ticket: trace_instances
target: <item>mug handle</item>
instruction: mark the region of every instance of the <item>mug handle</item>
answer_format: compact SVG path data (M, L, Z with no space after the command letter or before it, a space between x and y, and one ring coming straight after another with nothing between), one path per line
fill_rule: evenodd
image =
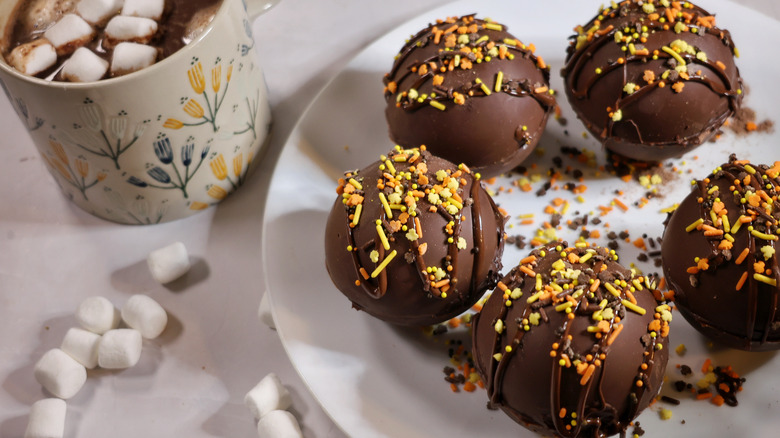
M244 0L247 11L248 17L252 20L256 19L257 17L266 12L276 5L280 0Z

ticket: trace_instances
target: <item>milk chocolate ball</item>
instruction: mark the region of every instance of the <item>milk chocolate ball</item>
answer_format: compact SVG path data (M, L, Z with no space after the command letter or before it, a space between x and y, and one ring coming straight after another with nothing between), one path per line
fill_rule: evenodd
M736 112L742 102L742 81L734 61L737 51L728 31L717 27L713 15L689 2L649 1L629 0L604 8L587 24L577 27L567 51L566 64L562 71L565 81L565 92L571 105L588 130L611 151L627 158L646 161L657 161L681 155L705 142L715 135L726 120Z
M586 437L602 437L624 432L633 419L653 400L661 388L668 356L668 332L672 315L669 305L656 301L656 279L635 274L618 263L615 252L597 247L571 247L563 242L536 249L499 282L473 323L473 354L476 367L486 385L490 405L501 409L514 420L526 427L545 436Z
M346 173L339 186L339 195L328 218L325 237L326 267L335 285L351 301L353 306L387 322L410 326L435 324L449 319L469 309L499 278L503 248L504 217L477 178L472 175L466 166L459 166L431 154L423 149L403 149L398 147L378 161L361 170Z
M777 285L780 272L776 251L778 244L780 209L778 202L778 189L780 185L780 161L771 166L755 164L738 160L733 154L729 160L705 178L693 182L691 192L667 220L662 242L662 257L665 276L670 287L675 293L675 302L680 313L699 331L714 341L732 348L756 351L774 350L780 348L780 290Z
M465 163L475 172L487 177L494 176L516 167L529 155L539 141L555 103L549 84L549 68L542 59L533 53L533 46L525 44L509 33L504 25L469 15L436 22L412 36L399 52L390 71L385 77L386 116L391 139L402 146L426 145L431 152L456 163Z

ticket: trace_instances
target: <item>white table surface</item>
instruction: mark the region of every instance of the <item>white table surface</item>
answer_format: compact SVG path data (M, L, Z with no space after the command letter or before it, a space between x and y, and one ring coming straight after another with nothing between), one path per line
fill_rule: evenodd
M89 418L90 397L104 396L100 392L109 380L117 398L122 398L122 378L176 375L176 370L160 366L160 355L189 354L178 361L196 361L220 389L221 399L207 418L193 419L194 429L187 429L187 437L255 437L253 420L243 404L244 394L267 373L274 371L293 394L293 412L300 421L305 437L345 437L325 414L292 367L275 332L258 321L257 308L263 293L264 274L260 258L262 217L272 169L290 131L320 89L363 47L404 21L448 2L443 0L284 0L254 22L253 28L270 93L274 122L268 154L244 187L216 208L178 222L144 227L119 226L90 216L65 201L45 168L21 123L14 117L0 120L0 254L0 406L12 408L0 410L0 438L22 436L30 404L43 396L32 375L32 365L45 350L57 346L68 327L73 325L72 313L63 311L91 295L104 295L119 300L135 293L146 293L158 299L176 318L161 342L162 348L145 354L151 357L136 374L92 376L91 389L69 403L68 430L73 436L88 436L86 431L110 430L113 438L142 436L132 423L165 423L166 418ZM144 267L146 253L177 239L185 242L198 269L167 288L153 283ZM200 343L190 327L212 327L215 333L204 334L203 338L231 340L232 334L250 329L257 333L243 345L241 357L224 357L225 347L214 341ZM229 300L234 290L250 300L229 306L231 315L194 314L180 309L203 308L202 300ZM771 0L740 0L743 4L780 19L780 4ZM173 436L149 426L146 437ZM0 107L6 114L13 114L6 96L1 96ZM143 400L143 394L130 394L118 404ZM706 0L698 2L706 8Z

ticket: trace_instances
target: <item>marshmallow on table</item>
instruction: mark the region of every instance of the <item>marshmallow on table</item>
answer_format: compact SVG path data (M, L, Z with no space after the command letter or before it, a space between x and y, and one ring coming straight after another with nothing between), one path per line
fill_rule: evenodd
M269 373L252 389L247 393L244 400L246 405L252 412L256 419L261 419L272 411L279 410L284 410L290 407L292 403L291 397L289 392L282 384L275 373Z
M91 41L97 33L91 25L82 18L75 14L66 14L56 23L44 32L44 36L56 49L57 55L62 56L72 53L75 49L84 45Z
M116 14L122 9L123 1L121 0L80 0L76 7L77 13L85 20L93 25L101 23L111 16Z
M86 381L87 377L86 368L66 353L60 349L55 348L45 353L34 366L34 375L36 379L44 388L57 397L64 399L72 398L82 387Z
M66 414L66 401L55 398L49 398L37 401L31 406L28 423L24 436L24 438L62 438L64 433Z
M72 82L91 82L100 80L108 70L108 62L97 55L90 50L84 47L79 47L63 64L60 74L63 79Z
M188 254L186 248L182 242L176 242L165 247L150 252L147 258L148 267L153 278L160 283L164 284L173 281L188 272L191 266ZM121 43L116 49L123 45Z
M38 39L18 46L12 50L7 59L8 63L20 72L30 75L35 75L53 66L57 60L57 56L55 48L43 37Z
M108 369L122 369L131 367L138 363L141 355L142 345L142 337L140 332L134 329L114 329L103 334L98 350L98 365L103 368Z
M85 299L78 307L75 316L78 323L84 328L94 333L101 334L118 327L121 318L120 313L108 299L100 296L96 296Z
M167 324L167 314L162 306L149 296L143 295L132 295L122 308L121 315L124 322L130 327L139 331L144 339L153 339L159 336L164 330Z
M298 423L294 416L289 412L284 410L273 410L258 421L257 430L259 438L301 438L302 434Z
M143 17L159 21L162 16L164 8L164 0L125 0L122 10L121 15Z
M258 316L260 321L272 329L276 328L272 313L271 304L268 297L268 292L266 291L261 299L260 305L258 309Z
M157 22L151 19L147 18L131 16L116 16L109 21L105 29L104 47L110 48L124 41L145 44L151 41L158 28Z
M93 369L97 366L98 360L98 348L101 340L101 336L89 331L74 327L69 329L62 342L60 349L66 353L78 362L88 369Z

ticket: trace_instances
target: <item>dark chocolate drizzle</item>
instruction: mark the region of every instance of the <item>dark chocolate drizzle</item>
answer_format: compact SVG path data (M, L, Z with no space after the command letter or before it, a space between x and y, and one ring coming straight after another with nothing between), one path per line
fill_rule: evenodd
M697 198L701 199L699 211L702 224L725 230L722 223L713 223L710 212L716 199L725 200L727 209L736 209L740 216L751 216L750 211L758 219L740 226L739 232L747 233L746 246L748 251L747 256L741 264L748 273L746 282L748 307L745 316L745 334L742 347L750 350L756 342L759 347L768 342L772 327L778 315L778 298L780 294L780 286L758 281L752 274L754 263L761 261L766 262L771 273L769 279L780 280L780 266L776 252L768 259L755 257L760 247L769 246L775 252L778 247L778 219L780 219L780 204L777 200L780 190L780 179L775 167L769 175L770 168L765 165L753 165L738 161L733 153L729 158L729 162L722 165L706 179L696 181ZM717 269L726 263L731 263L745 249L735 246L730 249L728 258L718 246L722 236L706 237L710 244L710 253L699 257L708 260L709 268L691 275L698 277L707 273L717 275ZM772 209L769 213L761 204L755 206L741 200L748 196L748 191L754 194L764 191L769 199ZM761 330L761 339L754 339L760 309L768 309L769 314ZM748 232L749 225L764 235L774 236L776 239L768 240ZM768 291L768 296L762 300L759 288L763 283L761 289ZM717 325L701 318L700 323L713 327ZM744 184L745 176L750 176L749 184ZM733 229L734 223L728 229ZM733 183L740 180L740 184Z
M644 138L633 117L646 117L645 111L625 113L633 106L641 107L645 96L662 86L669 86L683 79L674 68L666 68L671 62L676 66L677 60L659 47L646 47L635 37L631 43L632 47L636 44L638 52L624 51L621 59L609 59L605 64L598 66L599 72L594 69L585 70L585 65L610 44L629 46L616 41L616 34L629 29L629 34L650 34L668 32L683 41L683 36L674 30L675 24L682 24L686 18L676 18L671 24L667 19L666 11L674 6L664 7L657 1L653 6L653 16L642 9L649 4L632 0L603 10L587 24L578 28L580 33L571 37L565 66L561 72L565 79L565 87L573 106L591 133L603 140L611 138L616 124L625 123L633 125L640 144L655 146L682 145L686 147L697 145L703 141L702 133L713 133L731 116L738 110L742 99L742 81L735 67L724 67L733 65L733 59L712 60L704 56L699 58L689 53L678 53L688 67L683 83L692 82L703 84L717 95L728 99L729 111L713 115L699 132L690 133L685 136L671 135L663 140L651 141ZM641 87L628 95L624 90L604 111L605 126L596 122L601 116L583 114L577 109L578 101L588 100L594 86L611 72L618 69L623 69L622 82L613 86L623 89L630 83ZM734 53L736 49L728 31L714 27L706 27L700 19L711 16L706 10L686 2L682 7L682 12L689 14L684 33L689 34L694 30L699 39L714 37ZM641 73L646 68L658 75L651 83L643 79ZM607 112L614 113L621 111L621 118L606 117ZM660 77L663 71L674 75L664 79ZM659 72L660 63L666 67Z
M573 294L577 297L569 309L576 318L588 318L608 307L612 309L608 330L595 340L590 350L578 344L579 353L572 348L572 327L574 319L564 318L561 327L548 326L549 319L545 308L557 312L556 306L567 301L540 300L527 305L525 301L536 292L536 279L515 267L502 281L508 292L521 287L524 295L509 305L505 305L507 293L497 288L489 300L503 300L497 313L491 316L490 325L480 325L479 320L486 317L485 307L473 323L476 365L485 380L490 405L501 408L516 421L538 431L550 430L563 437L576 437L585 432L588 436L603 437L625 430L639 412L640 404L648 390L658 390L661 382L650 382L649 377L654 371L656 346L661 342L662 336L643 336L644 352L643 369L638 370L635 381L629 394L628 409L621 412L606 399L603 386L611 351L609 338L617 324L642 324L642 320L630 322L626 320L626 312L633 312L621 302L628 298L626 291L628 287L618 288L620 297L605 288L604 283L624 279L629 286L636 277L611 260L614 253L600 248L593 252L590 260L583 263L571 262L558 256L562 249L579 257L586 254L588 248L566 248L566 243L562 242L532 251L536 259L525 266L542 277L543 284L565 283L554 279L552 264L561 259L568 270L580 270L575 289L565 289L554 297L560 299ZM519 390L505 387L504 379L516 352L524 348L524 337L537 329L555 332L557 339L552 349L556 354L546 351L525 352L539 356L526 357L527 362L551 357L550 406L552 424L543 424L507 403L503 392ZM571 379L574 370L571 363L577 361L595 365L591 377L576 390L563 388L564 373ZM521 316L517 318L517 330L512 339L507 339L506 328L499 333L494 328L499 321L508 326L509 309L524 305ZM542 317L539 326L522 327L535 311ZM600 286L590 292L588 280L600 280ZM487 338L478 335L477 330L494 330ZM649 293L650 289L634 291L635 295ZM487 369L482 368L485 364L480 357L490 361ZM601 266L608 262L609 269L602 271ZM491 345L477 344L488 339ZM651 315L656 309L644 309ZM486 348L486 353L479 353L480 348ZM653 321L650 315L644 323ZM646 404L654 393L644 400ZM511 346L511 351L506 351L506 346ZM500 360L491 356L499 354ZM606 307L601 303L607 298ZM514 372L522 372L515 366ZM559 412L568 412L560 417ZM595 390L596 397L590 397Z

